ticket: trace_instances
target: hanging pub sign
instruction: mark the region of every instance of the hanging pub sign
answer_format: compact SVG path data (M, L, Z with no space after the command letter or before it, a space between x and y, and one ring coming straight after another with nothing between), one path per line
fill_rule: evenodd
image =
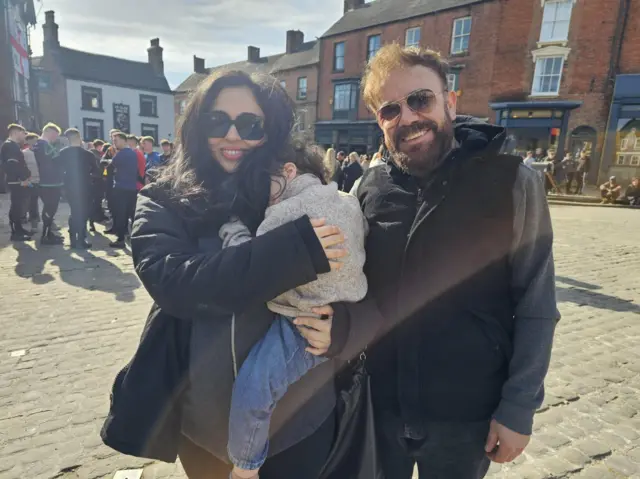
M123 104L119 104L113 103L113 116L114 128L124 133L130 133L130 109L129 105Z

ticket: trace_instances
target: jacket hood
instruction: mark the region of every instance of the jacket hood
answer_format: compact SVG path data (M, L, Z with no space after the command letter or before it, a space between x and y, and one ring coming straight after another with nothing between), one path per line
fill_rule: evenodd
M463 115L459 115L454 122L454 134L460 150L472 154L478 151L484 150L482 154L499 154L501 148L506 138L506 132L505 128L487 123L474 117Z

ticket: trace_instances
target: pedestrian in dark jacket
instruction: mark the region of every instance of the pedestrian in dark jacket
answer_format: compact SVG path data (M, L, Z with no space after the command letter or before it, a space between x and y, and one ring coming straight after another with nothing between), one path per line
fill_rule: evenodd
M81 133L76 129L67 129L64 134L70 144L60 152L59 160L64 173L63 178L66 198L70 208L69 227L70 246L74 249L87 249L92 246L87 240L87 223L90 217L92 202L91 188L93 179L100 176L99 168L94 154L83 148Z
M266 333L274 319L265 303L296 287L314 281L344 254L338 229L305 215L240 245L223 249L218 230L235 216L255 235L267 206L276 159L289 140L294 121L292 101L276 79L266 76L251 77L239 71L214 75L202 83L189 102L179 134L177 155L158 180L141 191L131 240L135 270L155 302L137 352L127 367L116 376L110 412L101 434L106 444L124 453L174 462L178 454L189 478L227 479L232 468L227 455L229 409L235 370L241 366L253 345ZM260 473L261 479L317 478L333 442L335 393L332 377L337 364L327 360L291 386L272 414L269 455ZM363 305L335 303L325 310L334 312L332 321L303 317L309 344L328 357L352 357L370 340L380 318L376 310L363 310Z
M368 352L379 453L386 478L411 479L416 462L421 476L463 479L481 479L487 472L490 460L500 463L513 461L527 447L532 430L533 417L543 400L543 383L547 371L558 313L556 308L551 223L543 187L534 171L522 164L521 157L499 154L506 136L504 129L466 117L456 117L456 93L447 91L447 66L438 53L391 44L383 47L369 63L363 79L363 96L384 134L387 164L366 171L357 193L371 230L367 239L365 272L373 295L385 319L384 335Z
M8 127L8 138L0 148L0 164L6 177L6 182L10 192L10 198L9 221L11 232L11 241L26 241L30 239L32 235L22 227L22 218L29 196L29 184L30 172L26 164L21 148L25 141L27 131L20 125L11 123Z
M363 174L363 169L359 161L359 155L353 151L348 157L346 166L343 169L343 175L344 175L342 191L350 192L352 188L355 183Z
M41 243L48 245L57 245L63 243L63 238L55 233L53 224L60 202L63 184L63 169L58 158L63 145L59 138L61 131L60 127L50 122L43 129L41 138L34 144L33 151L38 165L40 180L38 191L43 204L42 216L43 227Z

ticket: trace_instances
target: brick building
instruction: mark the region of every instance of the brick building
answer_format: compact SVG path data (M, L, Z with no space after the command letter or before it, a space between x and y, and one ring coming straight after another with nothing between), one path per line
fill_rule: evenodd
M36 112L37 107L33 93L33 77L31 73L31 51L29 41L29 30L36 22L33 0L0 0L0 130L4 135L6 126L11 123L17 122L29 129L34 129L38 126L36 122Z
M640 138L639 112L640 96L640 66L640 0L492 0L384 1L344 0L344 15L321 37L318 106L316 141L321 145L362 152L376 150L382 136L373 117L362 102L359 83L366 61L385 43L426 46L440 51L450 64L449 89L459 92L458 112L496 121L509 129L509 150L521 152L529 149L555 147L562 153L565 149L577 153L584 150L591 153L594 165L591 180L596 181L597 174L606 175L614 159L621 162L617 171L623 178L635 174L640 158L631 148L630 130ZM621 137L627 135L624 154L615 155L621 148ZM612 119L621 124L616 131L609 131Z
M86 140L105 139L110 129L115 128L127 133L153 137L157 144L161 138L172 139L175 130L173 94L164 74L163 50L157 38L151 40L146 63L134 61L70 49L60 44L54 11L46 11L45 15L43 47L43 56L34 58L34 72L37 79L41 123L54 122L64 129L71 127L79 129Z
M197 87L199 83L212 73L229 70L238 70L250 73L261 73L272 74L280 81L296 104L296 129L310 138L314 138L314 124L316 119L317 87L319 55L319 42L315 41L305 42L303 32L296 30L291 30L286 32L286 48L284 53L277 54L264 57L260 55L260 49L254 46L248 46L246 60L205 69L205 60L194 56L194 72L174 90L176 125L186 106L190 93Z

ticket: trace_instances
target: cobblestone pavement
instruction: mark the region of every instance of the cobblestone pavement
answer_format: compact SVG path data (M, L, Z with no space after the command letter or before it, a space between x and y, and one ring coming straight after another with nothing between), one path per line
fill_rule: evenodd
M117 469L144 468L143 478L185 478L179 465L156 464L120 455L101 445L98 432L108 408L108 392L114 375L133 353L151 301L133 272L129 254L109 250L106 238L99 234L93 239L94 249L85 253L73 253L66 247L42 247L33 242L18 245L8 244L7 195L0 198L0 479L33 479L112 478ZM556 250L559 300L563 318L559 326L547 388L547 399L535 421L535 436L525 454L509 467L492 467L489 477L498 479L577 478L640 478L640 273L640 211L565 206L552 208L556 231ZM64 205L59 218L66 219Z

